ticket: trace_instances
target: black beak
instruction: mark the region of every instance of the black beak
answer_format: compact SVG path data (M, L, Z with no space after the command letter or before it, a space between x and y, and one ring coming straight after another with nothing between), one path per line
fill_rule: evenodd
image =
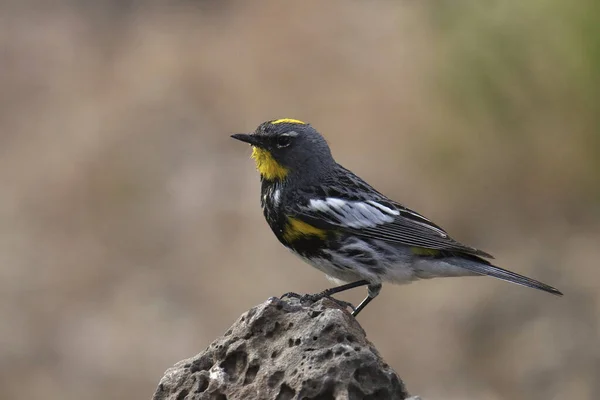
M260 142L259 138L255 135L251 134L237 133L239 134L235 134L231 135L231 137L237 140L248 143L253 146L259 146Z

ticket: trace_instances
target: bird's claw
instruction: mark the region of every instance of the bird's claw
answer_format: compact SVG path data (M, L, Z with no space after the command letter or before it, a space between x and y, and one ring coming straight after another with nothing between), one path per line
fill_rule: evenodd
M330 296L323 296L323 298L326 298L332 301L338 305L343 308L349 308L353 311L351 312L355 312L356 308L355 307L352 303L334 298Z
M279 297L281 299L286 298L294 298L299 299L301 303L313 303L323 298L326 298L332 301L338 305L343 308L350 308L354 312L356 309L352 303L341 300L335 298L330 295L323 293L311 294L307 294L301 295L297 293L293 292L288 292Z
M286 293L285 293L278 298L282 299L286 298L293 298L300 299L304 296L294 292L288 292Z

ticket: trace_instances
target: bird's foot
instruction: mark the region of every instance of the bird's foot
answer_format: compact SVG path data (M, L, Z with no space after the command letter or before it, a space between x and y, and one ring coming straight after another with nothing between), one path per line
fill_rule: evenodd
M327 295L322 297L322 298L326 298L332 301L342 308L348 308L354 313L356 309L354 305L352 303L345 301L337 299L329 295Z
M287 298L285 297L299 299L301 303L313 303L323 298L327 298L343 308L350 308L353 313L356 309L352 303L337 299L326 293L306 294L302 295L297 293L292 292L288 292L279 297L280 299Z
M301 298L306 295L301 295L297 293L293 292L288 292L278 297L281 299L288 298L292 298L301 299Z

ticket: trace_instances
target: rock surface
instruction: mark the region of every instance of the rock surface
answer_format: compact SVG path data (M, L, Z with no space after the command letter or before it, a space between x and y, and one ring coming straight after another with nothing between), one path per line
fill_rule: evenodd
M192 358L180 362L166 371L154 395L153 400L202 400L273 399L280 400L303 399L325 400L344 399L352 400L365 399L405 399L409 396L400 378L383 360L375 348L366 338L365 332L353 317L331 300L323 299L311 305L300 304L299 300L270 298L266 302L251 309L242 315L224 335L213 342L206 350Z

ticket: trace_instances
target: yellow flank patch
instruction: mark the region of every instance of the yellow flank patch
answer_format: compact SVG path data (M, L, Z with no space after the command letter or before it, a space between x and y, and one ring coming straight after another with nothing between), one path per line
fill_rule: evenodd
M297 124L306 125L306 123L302 121L296 119L284 118L283 119L279 119L272 121L271 120L271 124L279 124L284 123Z
M315 227L296 218L288 217L288 223L286 226L284 233L284 239L289 242L292 242L302 237L307 236L315 236L321 239L325 239L327 235L326 231Z
M436 256L441 252L438 250L425 248L417 247L411 247L411 252L416 255L429 256Z
M288 169L279 164L272 156L270 152L266 150L257 147L253 147L252 158L255 160L257 169L261 175L263 177L268 180L280 180L285 178L289 172Z

